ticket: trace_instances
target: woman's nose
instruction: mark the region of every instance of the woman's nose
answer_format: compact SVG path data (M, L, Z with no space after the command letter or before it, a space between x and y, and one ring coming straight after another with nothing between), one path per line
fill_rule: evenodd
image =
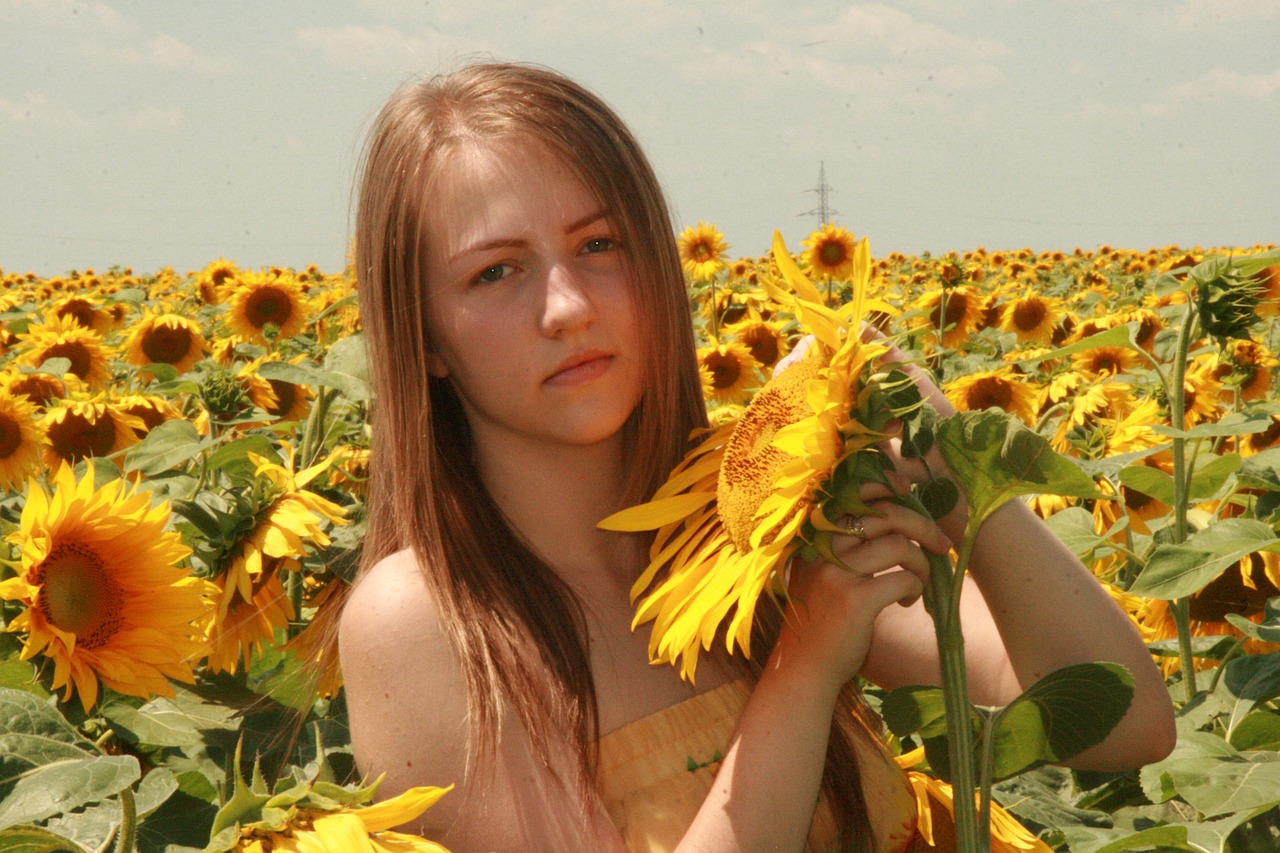
M595 307L589 293L589 286L582 274L561 264L555 264L548 270L542 321L543 333L550 337L557 337L567 332L588 326L596 319Z

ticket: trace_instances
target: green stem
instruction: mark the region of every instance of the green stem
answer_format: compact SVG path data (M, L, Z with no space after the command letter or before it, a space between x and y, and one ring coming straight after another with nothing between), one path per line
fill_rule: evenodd
M1196 319L1194 296L1189 296L1186 313L1179 334L1171 378L1167 391L1170 408L1171 427L1179 431L1185 430L1185 384L1186 363ZM1172 439L1174 499L1174 539L1172 544L1178 545L1186 541L1188 533L1188 494L1189 478L1186 454L1186 438L1176 437ZM1186 702L1191 702L1196 693L1196 674L1192 649L1188 597L1170 602L1178 632L1180 666L1182 671Z
M299 450L299 469L305 468L313 465L322 445L322 425L326 418L331 396L331 390L321 385L317 390L312 406L304 426L302 441Z
M925 602L933 616L940 660L943 692L948 732L948 748L958 853L986 853L989 847L990 834L986 823L980 822L975 800L977 776L964 650L964 640L958 617L958 603L952 593L952 567L946 555L927 554L930 566L930 581L924 592Z
M120 791L120 796L122 811L122 820L114 849L115 853L132 853L136 850L135 843L137 818L136 807L132 787L126 787Z

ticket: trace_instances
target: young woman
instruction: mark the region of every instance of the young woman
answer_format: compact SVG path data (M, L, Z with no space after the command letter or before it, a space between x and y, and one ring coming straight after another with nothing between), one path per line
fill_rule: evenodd
M340 640L354 748L362 772L385 775L383 796L414 785L460 783L413 828L455 850L710 850L899 849L910 843L911 803L900 776L869 733L850 682L858 673L887 687L938 679L932 627L918 599L927 568L923 550L944 551L963 528L963 506L939 527L888 503L838 546L852 573L827 565L793 565L788 620L764 627L752 661L710 655L691 686L673 668L648 664L645 634L631 632L628 589L646 563L646 539L596 529L603 516L646 499L684 455L691 429L705 424L687 302L668 212L651 169L621 120L592 94L554 72L529 66L485 64L400 90L376 120L366 152L358 207L356 264L376 397L368 529L362 572L343 615ZM1162 680L1133 628L1089 573L1017 502L998 512L979 541L965 616L975 701L1003 704L1042 674L1072 662L1114 659L1133 671L1137 687L1130 713L1106 741L1076 759L1081 766L1119 768L1156 760L1172 748L1172 718ZM888 496L868 485L867 501Z

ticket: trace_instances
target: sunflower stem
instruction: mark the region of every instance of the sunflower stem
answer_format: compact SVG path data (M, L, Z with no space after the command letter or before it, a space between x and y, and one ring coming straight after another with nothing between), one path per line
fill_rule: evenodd
M987 853L990 835L988 825L980 820L976 802L977 776L964 650L964 641L958 618L958 602L952 591L953 569L947 555L928 554L930 569L930 581L924 592L925 600L933 617L939 652L947 727L948 751L953 799L955 827L958 853Z
M135 843L137 818L136 805L132 788L127 786L120 791L120 796L122 811L122 818L114 849L115 853L132 853L136 850Z
M1186 363L1197 318L1194 298L1189 298L1183 322L1180 329L1167 395L1169 401L1171 426L1178 431L1185 430L1185 383ZM1189 473L1185 437L1174 437L1172 441L1174 501L1174 516L1173 545L1180 545L1186 541L1188 534ZM1191 702L1197 693L1196 676L1189 613L1189 598L1184 597L1170 603L1178 633L1180 667L1182 671L1186 702Z

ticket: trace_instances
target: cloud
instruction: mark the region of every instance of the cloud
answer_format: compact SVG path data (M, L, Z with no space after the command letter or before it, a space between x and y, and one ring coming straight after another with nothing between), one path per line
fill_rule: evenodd
M91 134L97 132L147 134L177 129L183 125L183 112L178 108L163 108L148 104L129 111L85 115L66 102L40 93L29 93L19 100L0 98L0 125L10 125L42 133L50 132Z
M1217 100L1225 96L1246 100L1266 100L1280 93L1280 69L1270 73L1243 73L1230 69L1217 68L1204 73L1199 78L1175 86L1168 90L1168 100L1177 102Z
M971 38L957 34L933 23L917 19L909 14L882 4L857 4L849 8L833 23L809 27L813 39L827 39L872 55L929 65L956 60L986 60L1010 54L1008 46L997 40L988 38Z
M1256 24L1268 21L1280 21L1280 5L1273 0L1182 0L1184 1L1167 15L1176 28L1186 31L1220 27L1233 27L1243 24Z
M444 60L463 53L483 51L486 46L469 38L451 37L429 27L423 35L410 35L394 27L385 25L372 28L354 25L337 27L313 27L297 30L297 37L303 46L321 52L332 62L347 68L416 69L436 67Z
M27 25L34 24L54 34L60 51L112 69L121 67L192 71L217 74L234 70L238 64L232 58L207 56L177 37L160 32L147 39L137 25L106 4L71 0L9 0L7 5L19 11Z

